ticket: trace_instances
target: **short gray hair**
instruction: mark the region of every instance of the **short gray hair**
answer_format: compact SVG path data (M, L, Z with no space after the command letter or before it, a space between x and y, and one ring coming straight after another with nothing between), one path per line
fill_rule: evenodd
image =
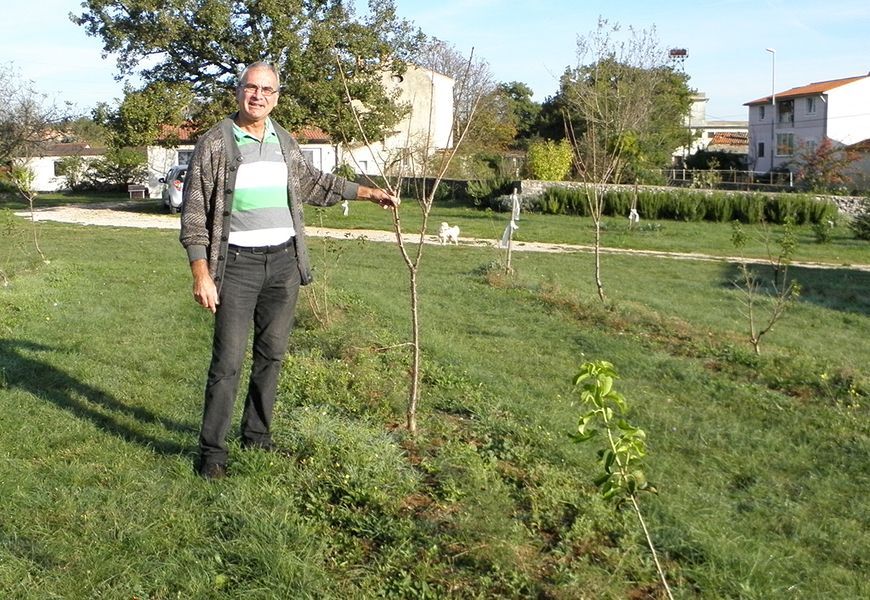
M248 73L253 70L265 69L271 71L275 77L279 87L280 87L280 76L275 66L268 62L264 61L257 61L246 66L239 75L237 84L237 88L241 86Z

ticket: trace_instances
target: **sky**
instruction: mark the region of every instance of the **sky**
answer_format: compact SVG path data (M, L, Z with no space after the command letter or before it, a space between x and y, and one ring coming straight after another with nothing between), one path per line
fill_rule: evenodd
M689 85L709 98L705 109L709 120L747 120L746 102L769 95L773 86L777 92L809 83L870 73L870 3L865 0L709 0L682 1L484 0L395 0L398 15L417 24L425 33L450 43L466 55L474 48L475 55L487 62L496 81L519 81L529 85L540 103L557 91L559 77L567 66L576 66L576 39L593 31L600 16L625 28L654 29L662 48L686 48L688 56L679 67L690 76ZM80 0L40 0L36 2L6 2L0 30L0 65L10 63L40 91L87 112L98 102L113 102L123 96L123 84L113 77L118 74L114 59L101 57L102 43L69 20L70 12L81 12Z

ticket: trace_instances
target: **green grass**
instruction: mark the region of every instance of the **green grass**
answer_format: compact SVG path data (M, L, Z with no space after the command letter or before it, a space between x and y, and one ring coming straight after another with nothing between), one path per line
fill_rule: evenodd
M628 219L605 218L602 242L605 247L670 252L686 252L735 257L736 252L731 241L731 229L729 225L707 222L643 221L633 229L628 229ZM817 243L811 226L795 227L798 244L794 259L800 261L823 262L835 264L867 264L870 258L865 241L855 239L850 229L842 224L834 227L829 243ZM590 246L594 244L594 228L590 218L523 213L520 218L520 227L515 234L514 242L541 242L575 244ZM509 218L509 214L479 210L458 204L443 203L434 207L427 229L434 234L442 220L460 226L462 237L500 239ZM358 229L385 229L384 211L368 203L352 203L348 217L344 217L339 210L310 210L308 223L327 227ZM743 225L749 237L745 251L747 257L766 258L768 254L764 232L760 226ZM410 201L405 201L401 214L403 231L418 232L421 220L419 208ZM775 241L782 233L782 226L770 226L768 237ZM776 244L772 242L771 247L775 253Z
M870 355L870 273L853 270L797 269L806 292L762 345L762 357L751 354L730 265L620 256L604 257L603 278L611 301L604 307L596 299L588 255L514 254L515 278L503 278L490 267L502 257L495 249L427 247L421 275L425 370L420 436L411 440L402 430L409 324L405 268L393 245L310 240L321 283L305 292L329 300L329 326L322 326L303 299L276 407L275 439L293 451L292 459L231 448L231 478L209 485L192 473L212 318L191 300L189 272L176 233L42 224L38 230L49 264L34 262L24 221L14 220L4 260L16 273L0 292L0 391L5 425L0 445L0 597L17 598L620 598L661 596L649 553L631 513L602 501L591 483L598 470L593 450L568 439L580 410L572 401L570 378L583 359L609 359L623 375L616 385L632 406L631 421L647 431L650 454L646 469L660 493L640 499L677 598L868 597L868 420L867 366Z

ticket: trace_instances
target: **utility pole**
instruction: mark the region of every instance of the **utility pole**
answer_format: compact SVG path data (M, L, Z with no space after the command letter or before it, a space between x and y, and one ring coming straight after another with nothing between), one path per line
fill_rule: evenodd
M774 170L774 164L776 149L776 135L775 133L777 117L776 112L775 81L775 62L776 50L772 48L766 48L765 50L771 54L771 113L771 134L770 157L770 172Z

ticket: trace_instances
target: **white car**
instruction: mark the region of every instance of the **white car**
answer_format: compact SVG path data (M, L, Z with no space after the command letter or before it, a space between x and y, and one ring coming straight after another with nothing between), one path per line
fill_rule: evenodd
M184 181L187 171L187 165L174 165L167 173L165 177L159 179L159 182L164 184L162 195L163 206L168 209L170 214L175 214L180 210L182 203L182 197Z

